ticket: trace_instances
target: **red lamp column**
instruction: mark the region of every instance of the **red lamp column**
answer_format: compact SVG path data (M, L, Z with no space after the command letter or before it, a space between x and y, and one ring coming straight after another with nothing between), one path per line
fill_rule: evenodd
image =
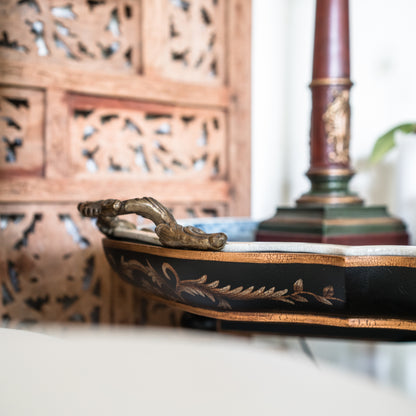
M362 204L362 199L348 191L348 183L354 173L350 166L349 150L350 136L350 108L349 97L352 84L350 78L349 25L348 0L317 0L312 82L310 86L312 93L311 135L310 144L310 168L307 174L311 182L311 190L297 201L298 205L349 204Z

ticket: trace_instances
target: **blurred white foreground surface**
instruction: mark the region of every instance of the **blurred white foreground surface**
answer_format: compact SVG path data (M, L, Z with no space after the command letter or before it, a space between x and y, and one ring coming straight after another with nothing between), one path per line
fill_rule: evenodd
M315 415L388 415L415 416L416 404L396 392L376 385L365 379L314 364L302 356L250 344L246 339L228 338L222 336L182 331L139 330L131 331L99 330L58 332L54 335L45 335L26 331L0 329L0 414L5 416L22 415L89 415L261 415L266 414Z

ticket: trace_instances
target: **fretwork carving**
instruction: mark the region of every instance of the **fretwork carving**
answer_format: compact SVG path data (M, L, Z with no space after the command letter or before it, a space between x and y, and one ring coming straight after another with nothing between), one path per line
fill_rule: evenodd
M148 5L150 9L146 14L146 24L149 28L154 21L162 30L150 34L145 45L145 72L150 74L187 82L210 84L222 84L224 80L224 70L225 50L224 46L225 10L224 0L152 0Z
M0 88L0 130L1 134L0 143L0 173L16 176L29 175L35 175L40 176L43 174L44 162L44 145L43 134L44 112L44 94L39 91L29 89L11 88Z
M0 278L2 293L2 299L0 304L1 318L6 325L34 324L46 321L56 321L100 323L109 321L110 271L99 244L101 236L90 219L81 218L72 205L46 206L9 205L1 207L0 238L2 242L0 261Z
M88 69L98 69L102 71L113 70L126 72L137 72L139 59L139 1L116 0L96 1L34 0L4 0L1 7L0 24L2 31L0 41L0 56L13 59L36 62L44 61L65 65L73 65Z
M73 164L78 175L90 177L94 175L134 175L139 178L162 180L176 178L218 179L224 177L226 136L225 115L222 111L175 107L137 102L126 102L115 100L98 100L81 97L71 97L71 147Z

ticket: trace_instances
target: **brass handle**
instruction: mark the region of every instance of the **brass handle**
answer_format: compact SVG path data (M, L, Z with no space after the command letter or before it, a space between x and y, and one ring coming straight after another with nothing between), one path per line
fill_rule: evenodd
M139 215L151 220L156 226L155 231L162 245L173 248L178 248L204 250L221 250L224 246L227 240L227 236L223 233L218 233L208 234L198 228L190 226L183 226L177 223L175 219L168 209L156 200L150 197L144 197L131 199L124 201L113 199L102 200L93 202L83 202L78 205L78 209L83 216L90 217L96 217L99 230L108 236L113 236L115 228L122 229L136 229L135 225L130 222L120 219L116 216L133 213Z

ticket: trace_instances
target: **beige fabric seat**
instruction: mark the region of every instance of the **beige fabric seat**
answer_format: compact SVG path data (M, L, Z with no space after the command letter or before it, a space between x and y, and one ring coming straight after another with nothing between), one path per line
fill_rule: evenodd
M416 415L415 403L395 392L378 386L366 380L312 363L303 356L254 345L247 340L194 332L142 330L123 331L117 330L59 331L52 335L44 335L25 331L2 329L0 333L0 414L9 416L20 415L101 415L261 415L265 414L318 415L394 415Z

